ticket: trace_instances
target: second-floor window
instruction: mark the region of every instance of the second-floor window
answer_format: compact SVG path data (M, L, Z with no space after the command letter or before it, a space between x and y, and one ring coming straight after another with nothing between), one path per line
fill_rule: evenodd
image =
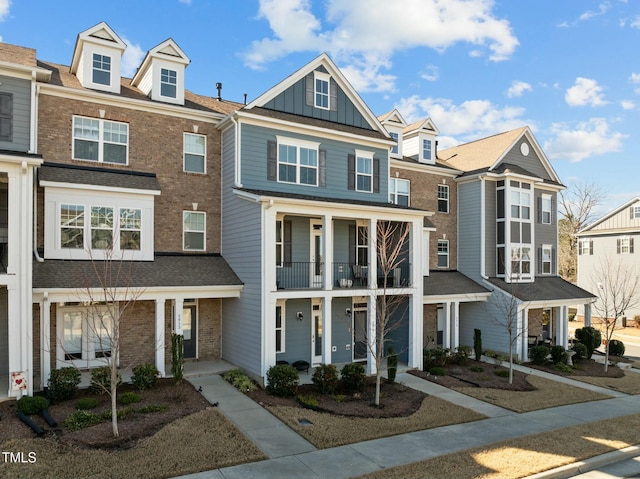
M624 236L617 239L617 254L634 254L634 238L628 236Z
M552 274L552 264L553 260L552 251L552 245L543 245L541 249L541 269L540 274Z
M323 109L330 109L330 94L329 90L330 86L330 75L318 72L314 72L314 103L315 107Z
M531 247L511 247L511 278L514 280L520 279L524 276L529 276L531 273Z
M396 143L396 144L391 147L391 154L393 155L397 155L399 151L398 140L399 136L397 132L391 132L389 133L391 137Z
M128 164L128 124L92 118L73 116L73 159L109 163Z
M438 212L449 213L449 186L440 184L438 187Z
M593 255L593 240L591 239L586 238L582 238L578 240L578 255Z
M356 157L356 191L367 192L372 192L373 178L373 160L372 156L365 156L359 153Z
M206 164L205 160L206 154L206 136L202 135L188 133L184 133L184 152L183 150L184 160L183 167L185 172L202 173L206 173Z
M437 258L438 268L449 268L449 240L438 240L437 248L437 252L438 256Z
M110 79L111 77L111 57L104 55L93 53L92 76L92 82L95 84L105 85L109 86L111 83Z
M12 140L13 112L13 95L9 93L0 93L0 141L11 142Z
M206 216L205 212L183 211L183 249L189 251L204 251L206 242L205 227L206 229Z
M632 206L631 209L631 216L630 214L631 219L640 219L640 206Z
M160 83L160 95L165 97L172 98L176 98L177 94L177 71L168 69L161 68Z
M286 183L290 183L314 186L318 186L318 143L297 141L295 140L278 138L278 155L277 159L278 171L278 181Z
M389 199L391 203L398 205L405 206L409 206L410 190L410 181L405 179L390 178L389 185Z
M552 216L552 200L551 195L542 194L540 202L541 208L541 223L546 224L551 224Z

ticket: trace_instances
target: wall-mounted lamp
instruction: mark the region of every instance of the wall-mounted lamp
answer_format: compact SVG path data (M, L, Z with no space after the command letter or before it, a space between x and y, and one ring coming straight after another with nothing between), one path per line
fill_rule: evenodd
M298 313L297 311L296 318L300 321L304 320L303 319L303 313L299 311Z
M345 313L345 314L347 317L351 317L352 316L352 312L350 308L346 308Z

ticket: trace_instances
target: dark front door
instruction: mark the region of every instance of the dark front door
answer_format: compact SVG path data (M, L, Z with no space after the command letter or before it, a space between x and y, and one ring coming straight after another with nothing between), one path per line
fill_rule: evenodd
M184 358L197 358L197 306L193 304L191 305L185 305L183 309L183 325L184 345L183 349L184 353Z

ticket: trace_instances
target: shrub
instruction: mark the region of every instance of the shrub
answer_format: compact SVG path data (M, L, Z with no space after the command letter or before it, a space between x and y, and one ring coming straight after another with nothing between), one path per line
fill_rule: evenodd
M467 363L472 351L472 347L462 345L458 347L454 355L454 362L459 365L464 365Z
M613 339L609 343L609 354L611 355L620 357L624 355L625 351L625 347L623 342L622 341Z
M570 312L568 315L568 321L574 321L575 319L576 313L574 312Z
M543 345L539 345L531 348L531 359L534 364L541 365L545 363L546 359L549 354L549 348Z
M575 330L575 335L579 342L583 344L587 347L587 352L586 359L591 359L593 353L595 349L599 347L601 343L601 332L593 327L583 327Z
M566 359L566 352L564 347L560 345L555 345L550 348L550 353L554 364L560 363L564 363Z
M342 394L338 394L334 396L333 396L336 402L340 403L344 401L347 397L346 395Z
M93 426L99 424L103 421L100 416L92 412L83 410L79 410L71 414L65 419L63 423L66 428L73 431Z
M585 359L588 351L586 346L583 344L579 342L573 344L572 350L576 353L575 354L572 360L578 360Z
M122 420L126 419L134 415L138 411L133 408L123 408L117 410L117 419ZM110 409L104 411L101 416L104 420L112 420L112 410Z
M482 347L481 330L479 329L474 329L474 352L476 361L480 361L482 353Z
M469 368L471 372L478 373L483 372L484 370L484 368L479 366L473 366Z
M319 405L319 404L318 400L314 397L310 395L298 395L296 398L299 404L306 408L314 410L318 409Z
M389 347L387 351L387 380L391 383L395 382L397 372L398 360L398 356L392 347Z
M450 350L439 347L427 349L426 347L423 353L423 369L428 370L434 367L442 367L446 365L448 361L450 353Z
M269 394L276 396L281 396L285 397L295 395L299 382L297 370L291 366L283 364L284 365L275 365L269 368L267 372L267 385L266 389Z
M505 369L502 369L494 371L494 374L497 376L505 378L509 377L509 370Z
M30 415L37 414L48 407L49 403L47 399L41 396L25 396L17 401L17 410L25 414Z
M633 321L635 322L635 327L640 328L640 315L636 315L633 317Z
M570 373L574 371L573 370L572 368L566 364L562 362L557 362L559 363L554 364L554 369L560 372Z
M98 401L96 398L92 397L84 397L79 400L76 404L76 409L81 410L88 410L96 408L98 405Z
M94 393L101 394L107 392L111 392L111 366L103 366L91 370L91 375L90 388ZM122 382L121 376L119 372L117 372L117 385L115 386L120 386Z
M119 400L120 404L125 405L136 403L141 401L141 399L140 395L134 392L124 392L124 393L120 395Z
M159 405L154 404L145 406L142 407L137 409L137 412L144 414L158 412L162 412L168 410L168 406L164 405Z
M486 350L484 353L484 355L488 358L497 358L498 356L498 354L494 351L490 350Z
M183 378L184 372L184 348L183 350L184 339L183 335L172 333L172 345L171 349L172 359L171 369L173 378L175 384L180 384Z
M436 366L437 367L432 367L429 371L430 374L436 376L444 376L446 375L446 371L445 368Z
M134 386L141 390L151 389L157 385L158 381L159 372L153 363L146 363L134 367L131 381Z
M80 372L76 368L70 367L64 367L66 368L55 369L51 371L49 380L48 381L48 393L51 400L53 403L59 402L73 398L78 388L81 378Z
M253 391L257 389L257 387L252 380L238 369L233 369L224 374L224 378L225 380L234 386L234 387L243 392L249 392Z
M332 394L336 391L339 382L338 371L336 367L331 364L322 364L317 366L312 377L312 382L322 394Z
M361 392L364 390L366 379L364 366L360 363L349 363L344 366L341 371L341 378L340 383L343 390L348 393L354 393Z

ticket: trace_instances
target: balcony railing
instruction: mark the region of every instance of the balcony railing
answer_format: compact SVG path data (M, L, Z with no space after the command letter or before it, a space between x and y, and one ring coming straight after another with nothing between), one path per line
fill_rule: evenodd
M324 263L308 262L287 262L277 267L276 276L277 285L278 289L319 289L323 287L324 281Z

